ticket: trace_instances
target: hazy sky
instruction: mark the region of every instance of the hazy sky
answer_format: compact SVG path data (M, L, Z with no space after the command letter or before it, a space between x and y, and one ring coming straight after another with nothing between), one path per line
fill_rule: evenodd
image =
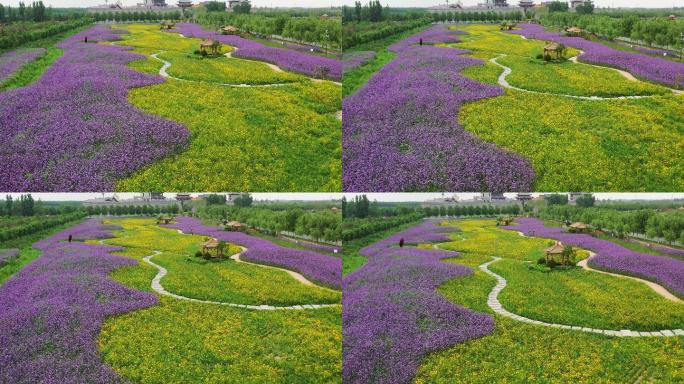
M454 195L458 196L459 200L467 200L479 195L479 193L459 193L457 194L449 193L366 193L367 197L372 200L391 202L414 201L425 201L443 197L450 197ZM644 200L663 200L684 199L684 193L595 193L594 196L599 200L633 200L637 199ZM344 193L348 201L358 194L352 193ZM516 194L504 194L512 198ZM537 196L536 192L533 196Z
M669 8L675 6L680 7L684 7L684 0L594 0L594 4L600 7L650 7L654 8L659 7L665 7ZM446 3L446 0L381 0L381 4L393 7L427 7ZM486 2L483 0L462 0L462 4L469 6ZM338 4L353 5L356 0L336 0ZM519 0L508 0L510 5L517 4ZM455 3L457 0L450 0L449 3ZM542 0L535 0L535 3L539 3ZM365 4L368 0L360 0Z
M274 7L291 7L295 6L302 7L328 7L339 3L340 0L251 0L252 6L265 7L263 6ZM105 0L42 0L46 6L61 7L87 7L105 4ZM1 4L6 5L17 6L20 0L0 0ZM142 0L122 0L122 4L127 5L134 5L145 2ZM172 5L177 4L177 0L166 0L167 4ZM34 0L24 0L24 3L29 4ZM113 3L117 0L109 0L109 3ZM196 4L201 1L196 0L192 1Z

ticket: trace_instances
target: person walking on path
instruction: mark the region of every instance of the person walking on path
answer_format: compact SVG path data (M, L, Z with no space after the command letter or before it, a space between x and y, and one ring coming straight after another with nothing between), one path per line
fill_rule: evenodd
M401 238L399 242L400 249L401 248L403 248L404 244L404 238Z
M419 43L420 46L424 45L423 44L423 40L424 39L420 38Z
M72 241L72 237L71 233L68 237L68 242L71 243Z

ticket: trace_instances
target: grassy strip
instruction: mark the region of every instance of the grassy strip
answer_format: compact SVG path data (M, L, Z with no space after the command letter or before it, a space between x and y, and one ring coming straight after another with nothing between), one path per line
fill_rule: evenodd
M3 242L1 247L9 249L16 248L21 251L18 257L10 260L6 265L0 267L0 284L3 283L26 265L42 255L40 251L32 247L35 242L52 235L72 226L76 223L81 221L81 219L69 223L34 233L29 235Z
M64 39L90 27L90 25L43 39L28 43L19 48L47 48L47 53L35 60L25 65L13 75L0 84L0 91L8 90L26 86L38 80L49 67L58 59L62 56L63 50L55 46Z
M348 49L349 52L358 51L376 51L376 58L363 65L344 72L344 76L342 92L343 97L350 95L360 88L378 71L388 63L395 57L395 53L388 51L386 47L398 41L408 37L427 28L429 26L423 26L411 30L387 37L383 39L359 45L353 47Z
M395 233L406 229L416 225L422 221L418 220L412 222L406 223L393 228L371 234L367 236L344 242L342 255L343 263L343 276L354 271L364 265L367 259L358 252L365 247L383 239Z

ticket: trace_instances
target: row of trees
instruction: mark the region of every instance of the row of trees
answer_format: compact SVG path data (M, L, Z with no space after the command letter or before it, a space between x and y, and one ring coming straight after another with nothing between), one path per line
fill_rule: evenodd
M364 212L367 199L359 198L347 204L345 220L342 233L342 240L346 241L366 236L427 217L458 217L479 216L518 215L523 211L518 204L502 205L484 205L480 206L470 205L458 205L427 207L399 207L387 210L396 214L394 215L382 216L372 213L386 211L382 209L373 208L373 202L368 209L370 213L366 216L359 216L358 211Z
M82 211L61 215L45 217L36 217L19 225L12 226L7 228L0 228L0 242L7 241L20 237L30 235L38 232L56 227L73 221L82 219L86 214Z
M431 17L434 22L491 22L514 21L520 21L525 19L525 15L521 11L507 12L497 12L489 11L487 12L483 11L481 12L440 12L432 13ZM532 16L528 14L528 18Z
M639 234L654 238L662 238L669 242L677 241L684 244L684 212L680 210L658 211L647 209L624 211L608 208L595 207L587 208L578 206L562 205L550 205L539 210L539 217L543 219L564 221L581 222L589 224L596 228L606 231L618 237L622 237L627 234Z
M638 14L620 13L614 15L610 14L583 15L574 13L560 12L549 14L540 18L540 22L545 25L561 28L566 28L570 26L576 26L600 37L612 40L618 37L625 37L651 45L655 44L659 46L681 48L683 43L681 36L684 31L684 21L678 20L670 20L666 17L641 18Z
M354 23L345 25L342 40L342 46L345 49L358 45L378 40L423 26L430 24L432 19L425 17L414 20L399 22L376 23L370 29Z
M335 242L341 240L341 215L329 209L317 210L304 210L300 208L292 208L284 210L274 210L270 208L209 205L200 209L199 214L205 218L218 221L235 220L277 236L282 232L292 232L297 235L310 237L318 241Z
M8 22L25 21L40 22L48 20L51 18L52 8L46 8L42 0L37 2L33 2L27 6L24 2L20 2L18 7L16 9L9 6L4 6L0 3L0 22L6 21Z
M16 23L0 29L0 49L11 49L26 43L46 38L80 28L85 26L91 24L93 20L88 18L81 18L72 20L60 22L32 23Z
M544 198L548 205L567 205L569 202L568 195L564 194L551 194L544 196ZM581 207L591 207L595 205L596 201L595 197L593 195L587 194L578 197L575 201L576 204Z
M3 207L0 210L0 216L34 216L35 212L35 202L30 194L21 195L18 201L15 202L11 195L7 195L5 199Z
M182 13L178 11L157 12L151 11L115 11L111 12L95 12L88 15L96 21L106 21L127 22L131 21L150 22L154 22L164 20L178 21L182 19Z
M217 28L224 25L232 25L247 33L268 38L274 36L280 36L304 43L310 43L325 46L339 47L341 43L341 26L338 20L313 17L293 17L283 12L265 15L261 14L245 14L210 12L198 15L198 21L202 24L213 28Z
M148 215L171 214L178 214L181 210L178 204L172 204L168 205L105 205L87 206L80 209L89 216L110 215L114 216L137 215Z

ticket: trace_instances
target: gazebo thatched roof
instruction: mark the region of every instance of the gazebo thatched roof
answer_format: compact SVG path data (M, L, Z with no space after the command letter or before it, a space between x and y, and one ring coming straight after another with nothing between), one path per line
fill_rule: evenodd
M571 223L570 228L577 229L588 229L590 226L587 224L579 222L576 222L572 224Z
M219 242L217 239L213 238L203 243L203 248L209 249L213 249L218 248L219 244Z
M553 246L545 249L546 254L562 254L564 249L564 247L561 242L556 242Z
M212 39L205 39L200 42L200 46L203 47L210 47L217 43L216 42L216 41Z
M229 32L237 32L240 30L236 27L231 25L229 25L221 28L222 31Z
M554 42L553 42L544 46L543 49L546 51L557 51L559 48L559 44Z
M231 221L225 224L226 226L237 227L242 227L246 226L242 223L237 221Z
M577 27L571 27L566 30L566 31L570 33L582 33L583 31L583 30Z

